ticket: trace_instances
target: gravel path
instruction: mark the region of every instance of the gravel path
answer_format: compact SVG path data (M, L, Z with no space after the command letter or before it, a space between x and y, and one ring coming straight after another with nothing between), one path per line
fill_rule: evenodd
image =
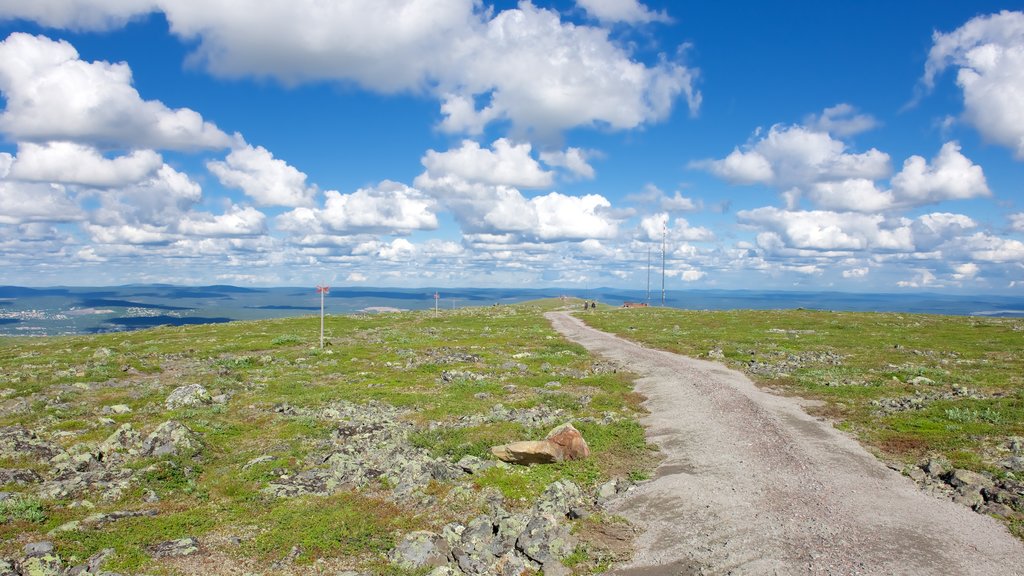
M912 481L887 468L851 438L806 414L794 399L775 396L757 389L745 375L719 364L649 349L588 327L567 313L548 313L548 320L567 338L639 375L637 390L648 398L645 405L651 414L643 419L649 440L659 445L665 457L652 479L615 502L611 509L644 529L633 560L611 572L618 575L793 574L834 575L1024 575L1024 546L994 519L976 513L963 506L922 493Z

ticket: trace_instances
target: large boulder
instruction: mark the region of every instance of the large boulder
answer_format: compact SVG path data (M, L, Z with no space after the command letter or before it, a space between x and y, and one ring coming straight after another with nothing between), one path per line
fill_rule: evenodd
M590 450L585 439L579 431L570 423L565 423L550 431L546 437L547 440L562 447L565 459L570 460L582 459L590 456Z
M183 407L191 407L212 404L212 398L206 389L201 384L191 384L177 388L165 399L165 404L168 409L175 409Z
M198 435L186 426L174 420L165 422L159 426L148 436L143 440L140 451L141 456L160 456L191 455L199 451L203 447Z
M505 462L524 465L539 464L547 464L561 462L566 459L563 447L548 440L540 441L522 441L491 447L491 453L497 458Z

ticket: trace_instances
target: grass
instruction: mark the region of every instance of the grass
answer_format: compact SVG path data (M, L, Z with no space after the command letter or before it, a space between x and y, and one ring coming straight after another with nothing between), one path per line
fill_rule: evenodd
M100 493L86 493L68 501L7 500L0 525L0 556L17 556L26 541L48 539L47 531L95 512L155 508L159 515L118 520L102 527L61 532L52 537L62 557L83 559L106 547L116 551L103 569L137 573L173 573L166 561L150 557L148 545L187 536L212 539L239 536L241 545L216 548L225 567L265 566L286 557L296 545L302 550L295 563L313 570L321 559L382 574L408 574L383 563L382 556L405 531L434 528L484 512L475 495L486 488L502 491L510 508L526 507L553 481L569 477L589 489L614 476L646 477L657 460L635 419L642 399L632 392L630 375L594 371L594 358L553 331L541 314L561 303L550 301L519 305L445 311L326 318L325 349L319 349L319 317L309 317L175 327L89 336L0 339L0 426L20 424L68 450L91 450L124 422L144 436L167 419L177 419L201 435L205 448L195 456L133 460L136 481L117 500L103 500ZM431 485L437 504L395 503L382 484L323 497L271 498L262 491L273 478L307 468L319 445L331 436L332 426L307 414L341 401L360 403L379 401L397 407L413 427L413 445L456 461L466 454L488 459L491 445L545 436L548 427L529 428L503 421L460 426L461 419L489 414L497 403L511 409L561 410L585 434L594 454L588 461L500 470L468 478L463 486ZM212 395L228 395L228 403L167 410L162 402L175 387L193 383L203 384ZM44 463L0 456L2 465L46 471ZM473 372L482 378L443 382L444 370ZM117 415L104 408L125 404L132 412ZM292 417L277 411L286 405L300 414ZM600 424L609 412L618 418L610 424ZM458 493L466 497L456 506L448 505ZM270 459L245 467L263 455ZM146 502L155 493L160 502Z

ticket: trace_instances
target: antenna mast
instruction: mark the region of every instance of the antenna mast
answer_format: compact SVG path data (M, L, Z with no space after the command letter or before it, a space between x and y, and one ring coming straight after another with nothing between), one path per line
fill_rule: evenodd
M329 291L329 286L325 285L318 285L316 289L321 298L320 329L320 348L324 348L324 297Z
M646 301L649 306L650 300L650 292L651 286L650 282L651 270L651 247L649 242L648 247L647 272L647 290Z
M665 281L666 259L667 233L667 227L663 227L662 263L662 307L666 306L665 305Z

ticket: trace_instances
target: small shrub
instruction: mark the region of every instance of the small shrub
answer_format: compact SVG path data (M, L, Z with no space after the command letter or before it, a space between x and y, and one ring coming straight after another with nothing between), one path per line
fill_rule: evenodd
M6 500L0 501L0 523L23 521L35 523L43 523L47 518L42 504L38 499L31 497L19 496L15 496Z
M282 335L273 339L271 343L276 346L288 345L301 343L303 339L295 335Z

